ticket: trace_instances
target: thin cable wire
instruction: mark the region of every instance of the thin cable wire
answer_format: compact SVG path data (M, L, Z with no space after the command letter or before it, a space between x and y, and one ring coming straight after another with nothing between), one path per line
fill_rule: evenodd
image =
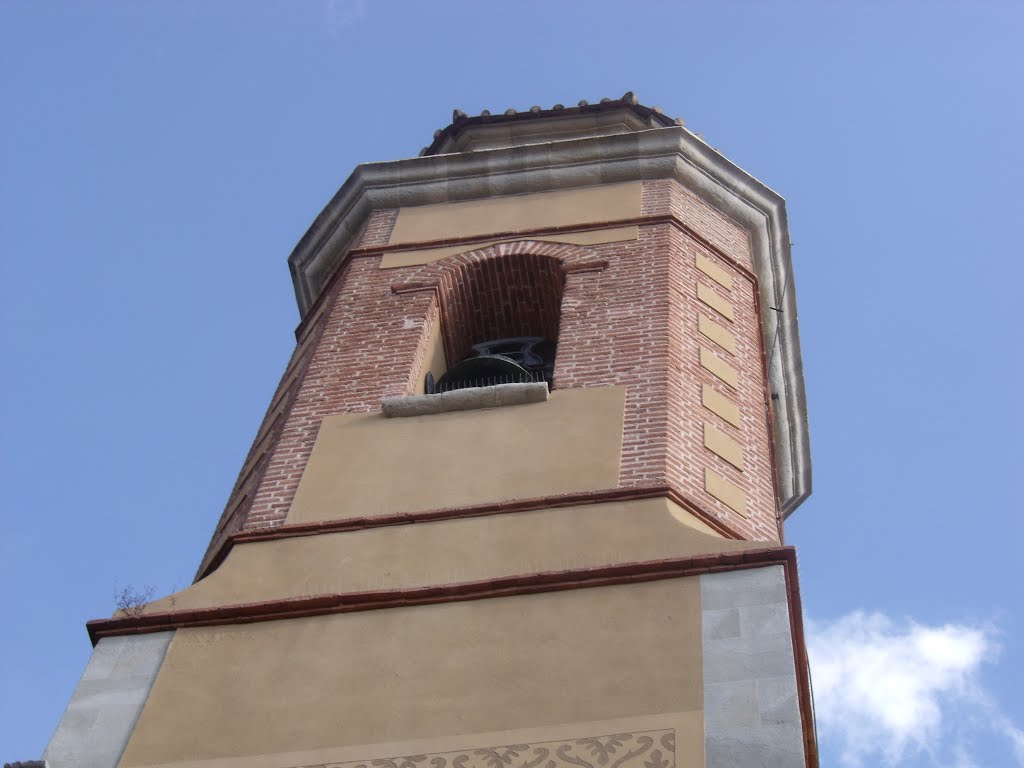
M777 312L776 326L772 345L768 359L767 370L770 377L774 354L779 338L779 334L781 323L781 315L784 310L785 298L789 286L792 270L791 266L787 271L778 308L770 308Z

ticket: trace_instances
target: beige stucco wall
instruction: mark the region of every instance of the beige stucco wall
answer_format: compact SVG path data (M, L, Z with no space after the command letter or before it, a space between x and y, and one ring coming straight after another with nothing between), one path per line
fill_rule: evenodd
M238 544L216 571L182 591L147 605L147 612L178 611L336 593L412 589L418 587L476 581L534 573L691 556L764 547L769 544L720 538L693 516L667 499L654 498L396 526Z
M386 418L379 413L339 414L325 417L286 520L288 524L420 511L616 487L618 482L626 387L597 387L555 391L547 402L497 408L400 418Z
M699 578L695 577L628 585L240 625L178 630L120 763L123 767L404 741L683 712L698 713L703 706ZM703 764L691 758L702 753L700 743L690 744L690 766Z
M638 181L594 187L401 208L389 240L389 245L437 240L574 225L580 225L639 217L642 211L642 182Z
M258 755L179 761L147 765L146 768L368 768L495 768L496 760L522 768L578 768L581 759L593 765L598 744L609 749L605 760L597 760L598 765L615 763L617 768L702 768L705 764L703 758L704 717L701 711L683 712L587 722L563 723L551 726L369 744Z

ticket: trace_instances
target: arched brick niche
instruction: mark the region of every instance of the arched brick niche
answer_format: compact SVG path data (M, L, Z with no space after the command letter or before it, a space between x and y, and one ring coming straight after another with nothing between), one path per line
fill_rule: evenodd
M524 240L499 244L463 253L426 265L407 275L407 279L391 286L395 293L428 290L436 291L441 318L441 330L446 359L451 362L463 359L474 344L493 339L523 336L539 336L560 344L565 332L562 323L562 302L571 301L578 288L578 279L569 277L602 270L608 266L588 249L575 245L540 241Z
M468 354L472 345L486 340L520 336L538 336L557 343L561 302L565 281L565 276L558 261L549 256L532 253L522 253L464 264L441 283L439 293L443 335L447 360L460 360Z

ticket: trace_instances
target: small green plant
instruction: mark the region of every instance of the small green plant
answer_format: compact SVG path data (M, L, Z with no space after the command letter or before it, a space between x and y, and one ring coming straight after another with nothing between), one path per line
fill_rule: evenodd
M135 618L142 615L147 604L153 596L154 588L149 585L137 591L133 586L128 586L121 589L115 589L114 598L116 611L129 618Z

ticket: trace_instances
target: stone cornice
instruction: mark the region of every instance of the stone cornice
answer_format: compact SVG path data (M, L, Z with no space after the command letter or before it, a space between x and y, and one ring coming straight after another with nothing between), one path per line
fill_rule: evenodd
M750 237L754 268L758 281L762 331L774 410L773 439L778 470L779 498L783 516L788 516L811 492L811 470L807 417L785 200L682 127L665 127L631 133L359 165L304 235L289 258L298 304L304 316L342 261L371 210L585 187L607 183L672 178L746 229Z

